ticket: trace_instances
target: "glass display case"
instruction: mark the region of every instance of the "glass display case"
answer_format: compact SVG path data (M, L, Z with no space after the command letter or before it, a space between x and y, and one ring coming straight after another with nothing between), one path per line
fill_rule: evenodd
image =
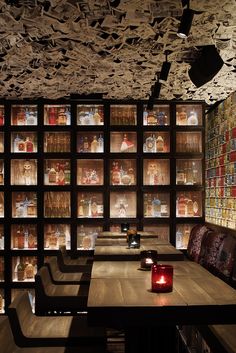
M87 132L78 132L77 135L77 152L80 153L103 153L104 151L104 141L103 132L99 132L95 131L93 132L89 132L85 131Z
M71 137L70 132L67 132L63 131L65 132L45 132L44 135L44 152L49 153L57 153L70 152L71 150Z
M77 161L77 185L91 186L94 185L103 185L104 183L104 163L103 159L80 159L78 160Z
M12 281L15 282L23 282L21 281L28 282L34 282L35 278L35 274L37 273L37 258L34 256L13 256L12 259Z
M71 196L70 192L63 191L61 192L50 191L48 192L44 192L44 217L49 218L69 218L71 215Z
M168 105L163 105L165 104L161 105L155 105L153 106L153 110L149 111L148 112L147 107L148 106L144 105L143 114L143 125L156 126L170 125L170 106Z
M37 248L37 225L35 224L12 224L11 227L11 249L16 250L36 250Z
M134 159L111 159L110 162L110 185L136 185L136 160Z
M115 192L111 191L110 194L110 218L136 218L137 210L137 197L136 192L131 191L127 191Z
M203 114L202 109L202 105L200 104L177 104L176 107L176 125L183 126L197 126L202 125L202 116Z
M146 153L169 153L170 151L170 136L169 132L165 132L161 131L157 132L153 131L147 131L149 132L144 132L143 137L143 152Z
M170 215L170 196L169 192L163 192L155 193L157 192L153 192L151 193L144 193L143 198L143 214L144 218L156 218L169 217Z
M176 152L185 153L202 153L202 133L200 132L193 132L187 131L189 132L176 132Z
M16 153L36 153L37 151L37 133L35 132L25 132L19 131L21 132L12 132L11 135L11 152ZM0 151L1 149L1 142L0 144Z
M44 185L48 185L52 186L57 185L70 185L71 179L71 161L68 159L45 159L44 162Z
M35 159L11 159L11 185L28 185L26 186L33 185L37 185L37 160ZM0 179L1 181L1 176Z
M143 185L169 185L170 183L170 164L169 159L144 159L143 162Z
M12 126L17 125L21 126L28 125L32 126L38 124L38 116L37 105L12 105L11 108L11 124Z
M103 213L103 193L101 192L78 192L77 199L77 217L80 218L103 218L104 214Z
M176 197L176 217L202 217L202 192L200 191L180 191L182 192L177 192Z
M94 249L96 240L100 233L103 229L103 227L98 225L88 224L90 225L88 225L81 224L77 226L77 249L80 250L92 250Z
M87 126L92 125L96 125L94 126L100 125L104 125L104 109L103 105L93 104L79 104L81 105L77 105L77 125Z
M124 105L112 104L110 107L110 125L136 125L137 123L137 110L136 105Z
M47 250L57 250L62 246L66 246L66 250L71 248L71 243L70 238L71 240L70 224L53 224L49 223L51 224L45 224L44 227L44 249Z
M177 159L176 162L176 184L179 185L202 185L202 159Z
M111 132L110 135L110 152L113 153L133 153L137 152L137 133L135 132Z
M12 192L12 217L15 218L36 218L37 216L37 196L36 192L32 192L30 191L28 192Z
M44 105L44 125L70 125L71 123L71 112L70 105L60 104L62 105Z

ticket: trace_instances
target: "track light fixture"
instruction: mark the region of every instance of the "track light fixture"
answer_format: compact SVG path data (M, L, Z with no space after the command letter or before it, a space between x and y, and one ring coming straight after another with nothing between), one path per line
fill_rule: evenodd
M149 98L148 102L147 103L147 111L152 111L153 110L154 102L154 97L151 95Z
M153 98L157 98L155 99L159 98L161 87L161 83L158 81L153 85L151 91L152 89L152 94Z
M163 81L167 81L168 75L170 70L171 64L172 63L168 62L168 56L170 53L170 51L165 51L166 60L163 62L161 70L159 77L159 82L162 83Z
M184 39L187 38L191 28L192 22L194 16L194 12L193 10L189 8L189 2L191 1L188 1L187 6L187 8L183 10L183 14L182 15L180 25L177 34L180 38Z

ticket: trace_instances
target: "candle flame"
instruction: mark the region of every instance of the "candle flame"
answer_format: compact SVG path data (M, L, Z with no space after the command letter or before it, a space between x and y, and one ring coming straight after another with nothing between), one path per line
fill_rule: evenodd
M146 258L146 264L152 264L153 262L154 261L150 258Z
M165 277L162 275L158 281L155 282L158 284L165 284L166 282Z

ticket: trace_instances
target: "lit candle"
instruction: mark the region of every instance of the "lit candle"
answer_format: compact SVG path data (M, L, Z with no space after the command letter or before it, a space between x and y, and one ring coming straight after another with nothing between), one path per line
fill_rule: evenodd
M146 264L153 264L153 260L150 258L146 258L145 260Z
M140 252L141 264L141 268L146 269L151 269L152 264L156 262L157 262L157 257L158 255L156 250L144 250Z
M173 266L169 265L155 264L153 264L151 270L152 268L151 279L152 291L155 292L171 292L173 289Z

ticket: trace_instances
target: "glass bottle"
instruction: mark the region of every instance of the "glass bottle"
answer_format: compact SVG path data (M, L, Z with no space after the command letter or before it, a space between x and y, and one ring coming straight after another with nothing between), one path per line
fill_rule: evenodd
M183 234L180 228L181 227L177 228L176 237L176 247L177 249L181 249L183 246Z
M155 142L152 135L150 135L150 136L146 138L146 152L149 153L155 152Z
M4 183L4 178L3 167L1 164L0 171L0 185L3 185Z
M197 112L194 110L192 110L189 115L187 119L187 124L190 125L198 125L198 119Z
M25 146L25 151L28 153L34 152L34 145L30 138L28 136L26 137Z
M185 183L185 176L184 169L182 168L180 163L177 164L176 180L176 184L179 185L184 185Z
M14 139L13 144L13 152L18 152L19 150L19 145L18 147L20 140L21 142L21 139L18 135L18 133Z
M98 148L97 152L98 152L102 153L104 150L104 141L102 135L99 135L98 142Z
M187 215L188 217L192 217L194 215L193 206L193 202L191 196L192 195L187 195L186 199L188 200L186 200L187 206Z
M161 202L158 196L157 194L156 198L155 196L152 202L153 216L156 217L161 217Z
M79 199L78 213L78 217L84 217L85 215L84 211L84 207L85 199L84 201L84 196L82 193L80 200Z
M65 179L65 183L66 185L70 185L70 181L71 177L70 168L69 162L66 162L65 164L64 171Z
M185 217L186 213L186 204L184 194L182 194L178 197L177 202L177 215L180 217Z
M26 279L31 280L34 278L34 267L30 260L27 258L26 257L25 270L25 277Z
M25 277L25 266L22 258L20 256L20 260L17 266L17 281L24 281Z
M98 213L97 204L96 196L94 196L92 197L91 206L91 216L93 217L97 217Z
M178 118L178 125L187 125L187 114L185 108L182 108L180 112L179 112L177 116Z
M57 184L60 185L64 185L65 183L65 178L64 167L62 163L60 163L59 166L58 179Z
M64 108L60 108L58 114L58 125L66 125L67 123L67 117L65 113L65 109Z
M17 125L26 125L26 118L25 109L21 107L17 113Z
M49 184L56 184L57 179L57 175L56 171L54 167L51 167L48 174L48 178Z
M83 147L82 152L89 152L89 146L88 137L86 136L85 135L83 143Z
M156 152L163 152L164 150L164 140L162 136L160 134L157 138L156 143Z
M91 143L91 151L92 153L96 153L98 149L98 143L96 134L93 138L93 141Z
M29 229L29 232L27 229L28 237L28 248L31 249L35 248L36 246L35 241L35 237L33 233L32 229Z
M56 125L56 118L55 109L54 107L50 107L49 110L49 116L48 121L49 125Z
M24 249L25 241L23 228L21 225L17 230L17 248L20 249Z
M0 126L3 126L4 124L4 112L2 108L0 108Z
M59 249L61 246L65 246L66 244L66 238L65 234L63 230L63 226L61 226L58 230L58 243Z
M193 214L195 217L199 217L200 216L199 203L196 195L194 195L193 198Z
M86 234L85 231L83 223L82 225L80 225L78 233L78 237L77 239L78 243L78 247L83 248L83 240Z

